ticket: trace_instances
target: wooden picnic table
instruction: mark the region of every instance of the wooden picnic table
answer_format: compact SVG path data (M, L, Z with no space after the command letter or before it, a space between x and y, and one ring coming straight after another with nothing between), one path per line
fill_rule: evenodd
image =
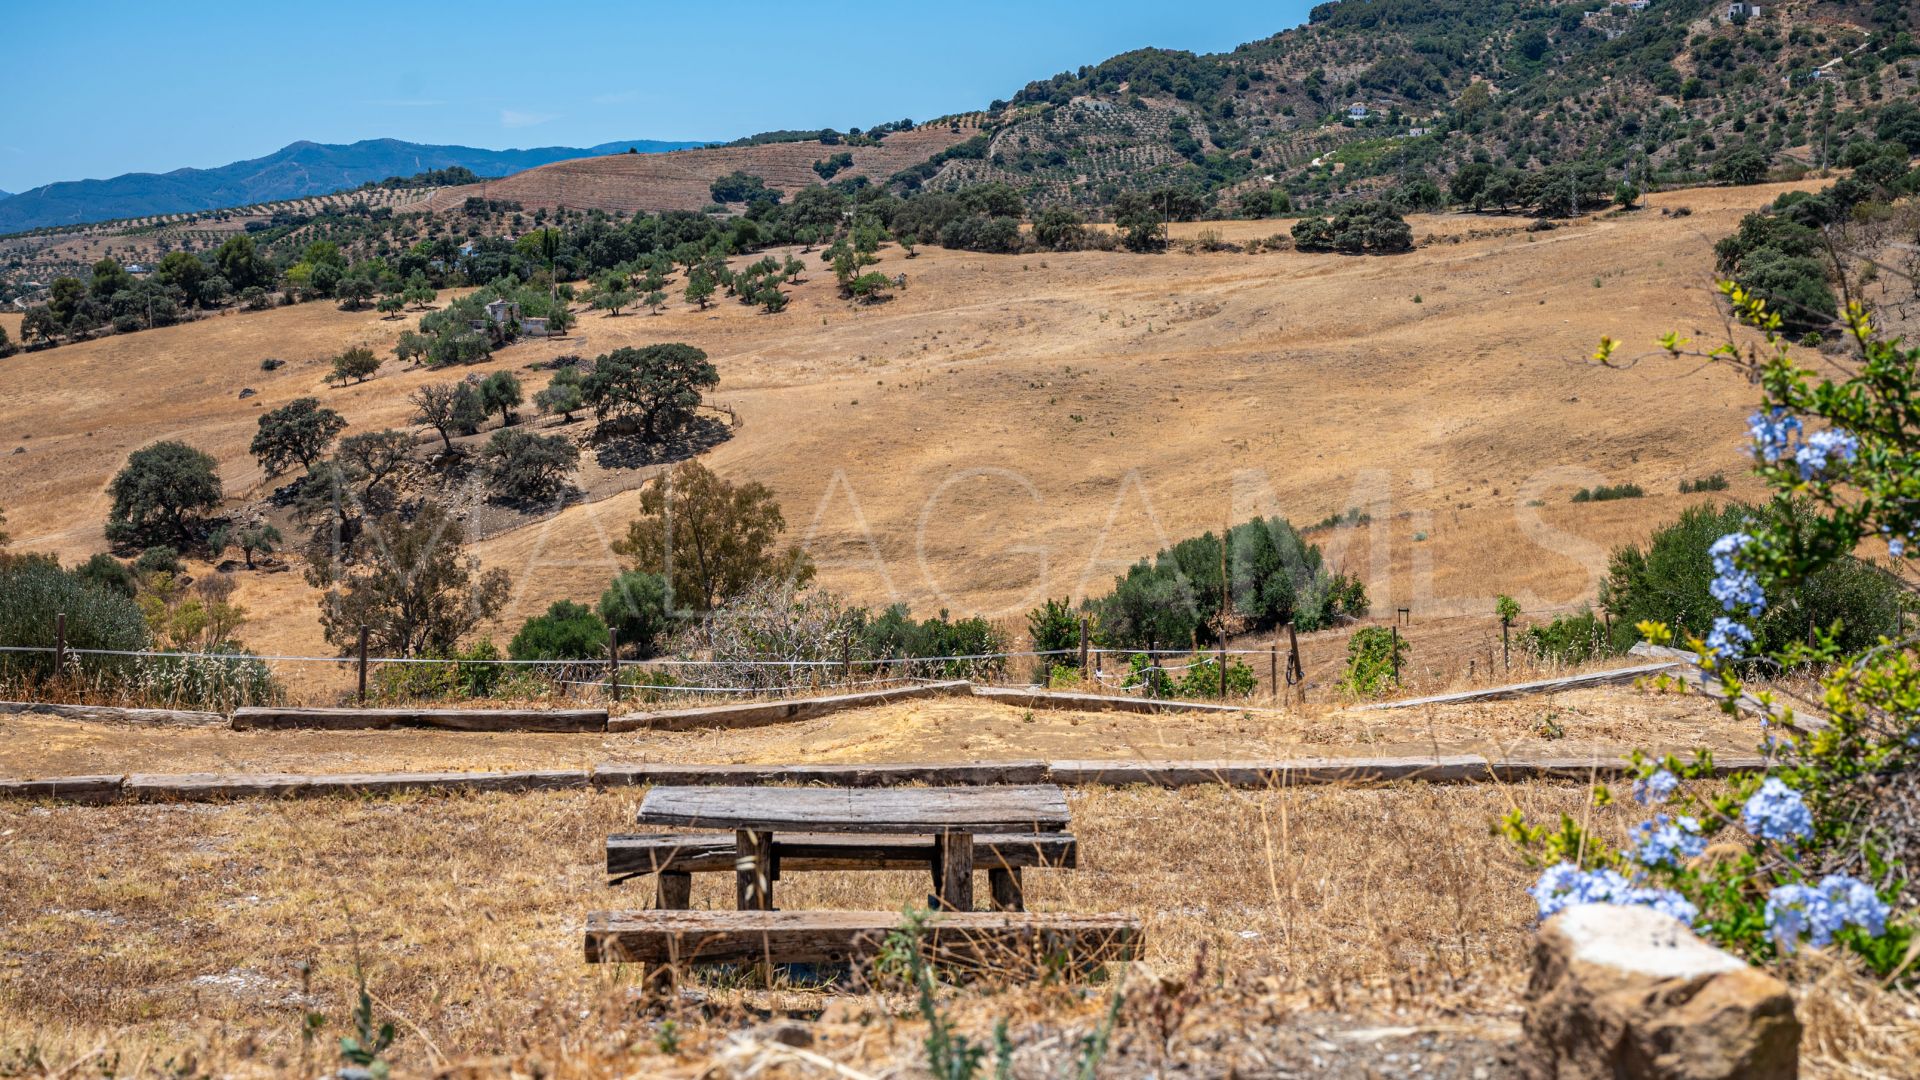
M945 910L970 911L973 907L974 835L982 833L1061 832L1071 823L1062 789L1053 785L991 787L906 788L654 787L645 795L637 820L642 824L729 829L735 831L737 899L741 910L772 910L774 834L787 832L934 836L932 864L936 903Z

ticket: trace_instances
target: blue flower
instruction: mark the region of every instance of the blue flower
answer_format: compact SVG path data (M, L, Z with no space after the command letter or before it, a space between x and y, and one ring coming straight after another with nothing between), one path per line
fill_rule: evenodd
M1697 906L1673 889L1637 888L1629 891L1615 902L1650 907L1691 926L1695 923L1699 914Z
M1864 929L1870 936L1879 937L1884 933L1890 906L1881 899L1871 886L1848 875L1834 874L1823 878L1818 888L1838 917L1846 923Z
M1750 833L1763 839L1781 842L1806 838L1813 833L1812 816L1801 795L1776 777L1768 777L1743 806L1742 822Z
M1713 628L1706 640L1707 647L1725 659L1740 659L1745 655L1747 647L1753 643L1754 635L1748 627L1729 618L1723 616L1716 617Z
M1679 780L1671 771L1663 768L1643 780L1636 781L1633 787L1633 798L1642 805L1652 805L1666 802L1678 786Z
M1636 845L1631 857L1646 866L1677 865L1680 859L1696 857L1705 850L1706 841L1700 834L1700 825L1694 818L1685 816L1673 818L1663 814L1637 826L1633 833Z
M1794 438L1802 429L1802 422L1796 417L1784 414L1782 409L1776 407L1768 413L1755 413L1749 419L1749 431L1753 444L1752 450L1756 458L1765 463L1776 463L1786 454Z
M1832 927L1831 916L1824 901L1815 890L1803 884L1780 885L1771 891L1763 914L1770 933L1783 952L1792 952L1800 940L1811 935L1816 945L1826 945L1831 938Z
M1546 869L1533 887L1527 891L1537 902L1539 916L1544 919L1556 913L1568 904L1567 896L1586 876L1575 864L1562 862Z
M1730 612L1743 605L1750 607L1756 612L1764 611L1766 604L1765 594L1754 574L1738 566L1735 557L1754 541L1748 533L1734 532L1720 537L1709 547L1709 553L1716 576L1710 585L1710 593Z
M1889 907L1869 885L1847 875L1836 874L1824 877L1817 887L1794 883L1779 886L1770 891L1764 915L1771 934L1783 952L1792 952L1803 938L1819 948L1829 944L1836 933L1849 926L1857 927L1875 938L1884 933Z
M1698 908L1678 892L1671 889L1636 887L1615 870L1603 868L1584 872L1572 863L1562 862L1546 869L1529 893L1537 902L1540 918L1545 919L1572 905L1597 903L1648 906L1691 925L1698 917Z
M1858 440L1854 435L1842 429L1828 429L1809 436L1796 452L1795 458L1803 480L1811 480L1823 474L1828 468L1830 458L1835 456L1851 464L1858 456Z

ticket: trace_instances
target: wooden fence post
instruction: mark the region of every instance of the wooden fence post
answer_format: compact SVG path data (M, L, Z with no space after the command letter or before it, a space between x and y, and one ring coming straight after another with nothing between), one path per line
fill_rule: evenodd
M55 678L63 677L66 665L66 614L64 612L56 614L55 627L55 641L53 673Z
M1223 625L1217 650L1217 660L1219 667L1219 692L1223 701L1227 700L1228 690L1226 638Z
M367 626L360 626L358 636L358 679L358 703L364 706L367 700L368 686L368 648L369 634Z
M1289 683L1300 686L1299 695L1300 703L1305 703L1304 669L1300 659L1296 630L1291 620L1288 624L1289 649L1288 672Z
M1510 671L1510 621L1502 618L1502 646L1503 670Z
M1398 627L1397 622L1392 628L1391 666L1393 678L1396 686L1400 685L1399 655L1400 639L1398 633Z
M619 641L617 628L609 624L608 631L609 638L608 655L608 671L611 699L617 703L621 698L621 683L618 658L619 654Z
M1273 691L1273 699L1276 704L1280 702L1282 691L1279 673L1279 639L1277 633L1270 648L1270 681Z
M1083 616L1080 621L1079 634L1079 665L1083 680L1087 676L1089 658L1089 626L1087 617Z

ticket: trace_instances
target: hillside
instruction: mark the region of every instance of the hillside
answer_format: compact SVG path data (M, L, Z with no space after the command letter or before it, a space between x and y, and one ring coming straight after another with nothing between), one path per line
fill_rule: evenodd
M1443 191L1460 168L1475 161L1534 171L1573 166L1598 177L1588 186L1603 201L1621 177L1647 184L1703 182L1727 159L1752 149L1767 163L1786 170L1828 162L1857 131L1859 112L1920 94L1912 53L1912 13L1900 5L1801 0L1765 5L1760 17L1732 20L1711 0L1654 0L1644 8L1525 0L1496 4L1449 0L1343 0L1315 7L1309 23L1216 55L1146 48L1035 82L968 119L964 143L922 129L856 155L856 175L891 183L896 191L957 189L984 182L1008 183L1036 207L1066 204L1103 212L1123 191L1184 190L1229 213L1241 192L1278 188L1299 204L1391 192L1428 180ZM738 168L785 190L819 182L810 164L844 148L807 141L676 153L668 160L560 162L487 188L487 195L533 206L639 210L698 209L707 203L705 183ZM444 193L435 208L452 207L475 190Z
M1011 183L1033 202L1103 205L1122 190L1173 187L1204 193L1274 185L1309 201L1398 186L1413 177L1444 181L1466 163L1477 159L1532 170L1577 160L1620 176L1702 180L1721 157L1749 145L1778 160L1816 160L1823 135L1837 148L1846 138L1834 111L1914 96L1910 5L1784 0L1754 19L1725 19L1726 4L1703 0L1654 0L1642 10L1623 4L1560 5L1542 0L1344 0L1317 6L1307 24L1219 55L1144 49L1030 84L989 112L996 122L984 156L950 163L912 182L945 189L990 180Z
M677 150L659 154L589 157L549 164L491 183L448 188L435 195L426 206L437 211L458 208L468 197L477 196L518 203L527 208L557 208L632 211L699 210L714 202L708 188L714 180L738 170L761 177L769 187L788 192L824 182L812 165L837 153L851 153L854 164L833 175L836 181L858 177L880 182L978 133L971 127L950 123L890 134L876 146L824 145L816 140Z
M215 209L326 194L393 177L458 166L484 176L501 176L563 159L624 152L630 147L646 154L702 144L645 140L613 142L590 148L554 147L502 150L420 144L377 138L344 145L296 142L270 155L208 169L184 168L165 173L130 173L108 179L67 181L46 185L8 197L0 211L0 235L44 227Z
M1607 550L1703 497L1675 493L1704 463L1736 461L1754 392L1727 370L1599 370L1580 362L1603 333L1640 344L1669 329L1698 335L1720 325L1710 285L1712 242L1780 188L1667 192L1645 210L1533 234L1521 219L1474 215L1416 216L1417 252L1393 259L1227 252L1151 257L1105 252L1002 257L930 248L911 261L889 245L878 269L909 278L894 301L866 308L837 298L830 275L816 272L778 316L727 301L703 313L676 299L663 315L585 313L571 336L515 345L463 373L516 369L533 392L547 377L527 366L550 357L682 339L709 352L722 376L713 400L737 410L742 426L704 459L724 476L767 482L785 506L792 536L815 553L823 584L861 601L1013 618L1048 595L1092 595L1133 560L1175 539L1266 509L1308 523L1353 506L1370 507L1377 525L1336 542L1335 558L1366 578L1375 606L1409 605L1423 617L1485 611L1493 592L1510 592L1533 610L1590 601ZM408 423L407 393L450 376L389 363L377 379L337 390L321 384L329 356L358 343L383 351L413 322L310 304L81 342L0 366L0 497L18 546L77 560L103 548L104 487L130 451L159 438L181 438L214 454L235 507L266 493L247 445L261 411L315 394L363 431ZM596 597L618 564L607 547L634 514L637 471L594 467L585 502L475 544L480 560L514 575L517 597L495 634L562 597ZM297 574L242 574L239 598L253 615L243 637L263 652L323 652L313 592ZM1651 492L1645 500L1570 505L1575 487L1633 481ZM1211 225L1238 243L1274 230L1268 222ZM266 355L291 361L272 373L259 370Z

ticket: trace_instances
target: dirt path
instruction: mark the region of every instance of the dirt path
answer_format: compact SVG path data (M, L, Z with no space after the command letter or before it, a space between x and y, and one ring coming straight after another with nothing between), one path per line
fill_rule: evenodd
M1691 699L1647 697L1621 690L1592 690L1545 699L1374 713L1315 710L1287 713L1137 715L1023 709L968 699L931 699L842 713L820 719L739 731L589 734L482 734L433 731L337 732L159 728L73 721L32 714L0 714L0 776L23 777L148 772L238 772L319 773L583 768L602 762L794 763L957 762L1035 759L1184 760L1453 754L1622 755L1631 748L1687 750L1702 744L1723 751L1750 751L1755 737L1746 726L1726 720L1710 703Z

